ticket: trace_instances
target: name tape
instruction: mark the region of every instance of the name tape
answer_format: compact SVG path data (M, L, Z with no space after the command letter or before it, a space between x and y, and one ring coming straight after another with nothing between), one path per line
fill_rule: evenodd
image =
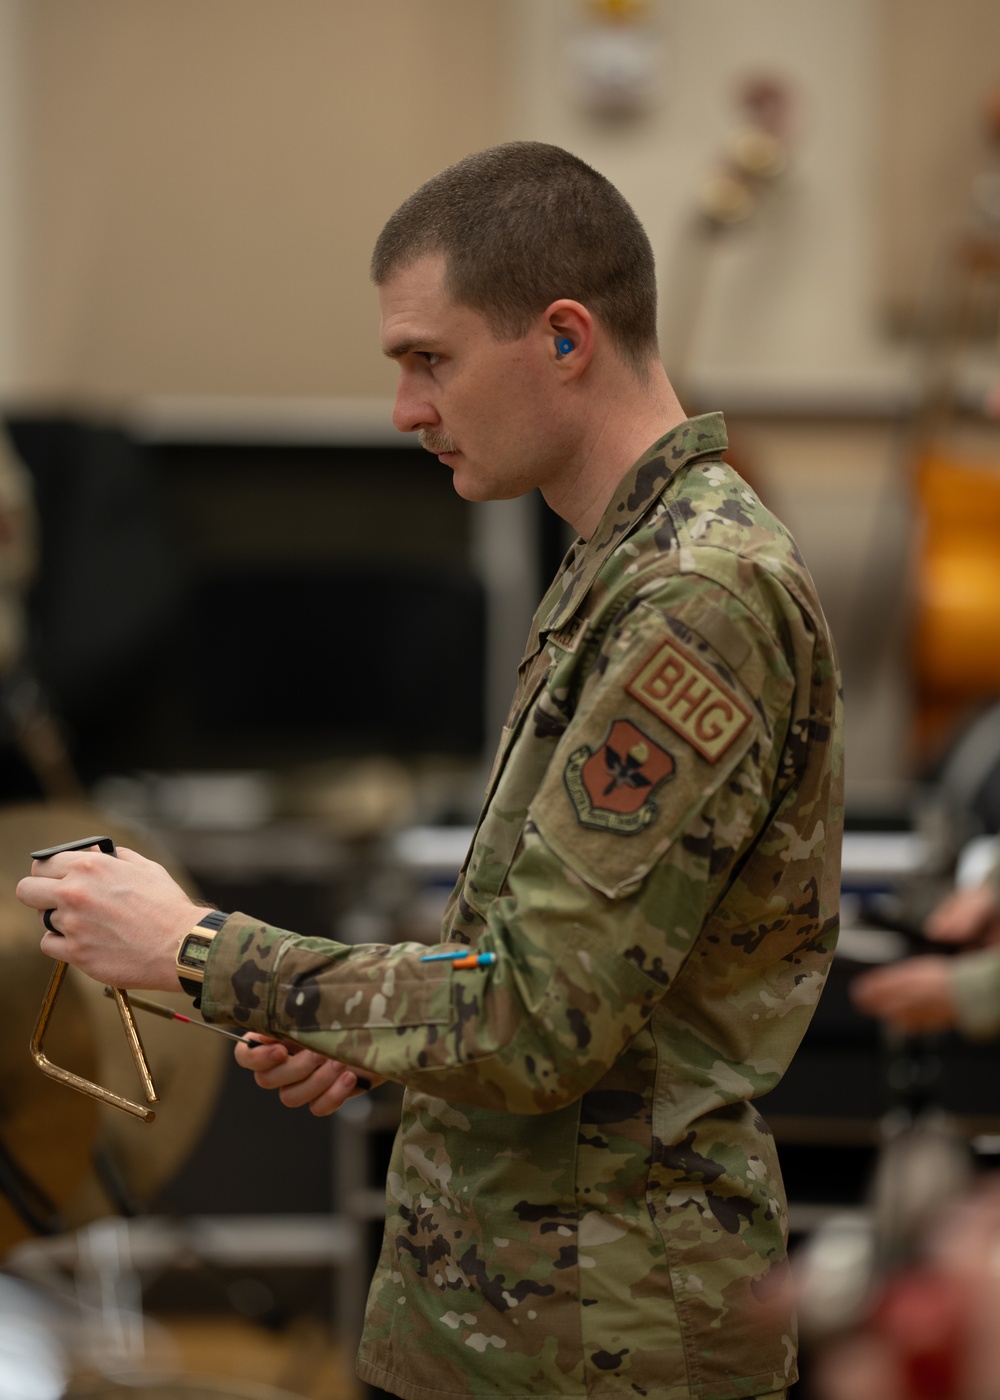
M678 733L710 763L715 763L731 745L750 721L751 713L737 696L669 638L659 645L642 664L626 686L627 692Z

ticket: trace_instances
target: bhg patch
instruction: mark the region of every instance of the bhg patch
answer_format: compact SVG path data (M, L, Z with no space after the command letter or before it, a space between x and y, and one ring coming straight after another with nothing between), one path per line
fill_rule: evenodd
M715 763L730 746L750 721L751 713L739 698L686 649L670 638L657 645L626 685L627 692L678 733L710 763Z
M673 756L629 720L614 720L603 744L595 751L588 745L581 746L570 755L564 774L564 782L580 824L593 829L629 834L644 830L656 817L658 808L653 796L657 789L675 773Z

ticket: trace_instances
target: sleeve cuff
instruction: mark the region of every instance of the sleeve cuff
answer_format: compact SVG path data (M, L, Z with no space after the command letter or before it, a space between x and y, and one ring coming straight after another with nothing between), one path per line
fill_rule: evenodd
M1000 895L1000 842L998 842L996 852L985 877L985 882L991 885Z
M960 955L954 959L951 971L951 989L957 1012L957 1028L970 1039L985 1040L1000 1035L1000 948L991 948L980 952Z
M292 935L287 931L272 927L238 911L228 916L212 942L206 965L201 1001L202 1016L209 1021L222 1021L238 1025L242 1029L271 1034L270 986L273 969L284 944Z

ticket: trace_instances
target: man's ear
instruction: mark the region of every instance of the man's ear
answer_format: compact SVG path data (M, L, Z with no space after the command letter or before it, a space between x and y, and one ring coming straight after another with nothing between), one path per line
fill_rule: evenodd
M542 330L549 342L549 355L553 364L566 380L577 378L589 364L593 356L595 345L595 326L592 314L581 303L568 299L561 299L549 305L542 317Z

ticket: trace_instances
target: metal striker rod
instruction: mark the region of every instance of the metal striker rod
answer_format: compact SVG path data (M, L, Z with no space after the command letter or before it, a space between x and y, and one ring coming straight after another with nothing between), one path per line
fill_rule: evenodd
M244 1034L231 1031L213 1024L184 1015L163 1004L138 997L130 993L129 1000L132 1007L169 1019L176 1020L194 1027L204 1029L237 1041L243 1040ZM114 990L108 986L104 986L104 995L109 998L114 996Z
M176 1020L194 1027L204 1029L236 1041L244 1041L244 1033L234 1032L207 1022L189 1017L163 1004L129 994L129 1004L133 1008L149 1012L167 1019ZM352 1098L368 1092L372 1087L372 1081L359 1073L355 1087L350 1094ZM110 998L115 996L115 989L105 985L103 990L105 996ZM278 1041L287 1046L294 1055L298 1048L285 1041Z

